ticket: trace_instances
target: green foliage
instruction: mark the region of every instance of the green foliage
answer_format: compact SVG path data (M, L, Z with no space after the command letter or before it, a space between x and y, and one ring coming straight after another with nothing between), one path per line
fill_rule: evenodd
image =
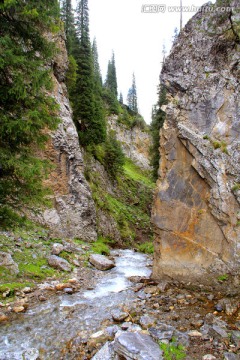
M186 354L184 346L180 344L177 344L175 339L173 338L170 343L166 344L162 342L159 341L159 345L161 349L164 353L164 359L167 360L182 360L186 358Z
M45 128L55 129L58 122L57 115L57 107L55 101L46 94L46 90L51 90L52 86L50 72L44 65L51 60L55 52L53 43L49 43L41 33L58 29L57 24L58 2L54 1L49 5L49 1L33 1L29 2L9 1L0 5L0 18L1 26L0 49L0 159L0 205L9 213L11 207L21 209L23 203L30 206L43 200L45 192L42 185L42 180L50 170L48 162L37 158L35 154L37 149L43 148L47 138ZM6 217L2 211L0 225L6 224Z
M127 158L126 158L124 166L124 171L126 175L130 178L135 181L140 182L147 186L151 188L154 188L154 184L151 178L150 173L139 168L131 159Z
M111 114L119 114L119 104L116 97L110 89L104 87L102 93L102 97L105 104L107 107L109 116Z
M154 253L154 249L153 242L149 242L151 241L147 242L146 242L139 245L137 245L137 249L141 252L148 254L152 254Z
M70 54L71 56L74 50L74 46L76 41L76 33L74 23L74 17L72 8L72 4L71 0L62 0L61 11L61 19L63 20L64 24L64 28L66 36L66 45L69 56Z
M116 140L116 137L111 133L110 132L105 143L105 151L104 162L104 166L108 173L112 178L116 178L117 175L122 172L125 157L124 156L120 142Z
M116 74L115 57L114 52L113 51L112 56L111 60L108 63L107 75L106 80L104 86L108 89L109 89L112 94L117 98L118 93L117 88L117 78Z
M77 73L77 63L73 56L71 54L68 59L69 61L68 69L66 75L66 83L71 100L74 93L75 87L76 87Z
M135 78L135 74L133 72L132 79L132 85L128 92L127 101L128 107L133 111L136 113L138 113L137 95L136 84Z
M236 183L232 188L232 191L239 191L240 189L240 183Z
M93 243L91 247L91 251L98 254L109 255L110 253L110 249L108 245L110 241L107 239L101 236L99 236L96 242Z
M224 275L220 275L218 278L219 283L220 282L227 281L228 279L228 275L226 274L222 274Z
M160 142L160 137L159 132L163 125L165 120L165 112L161 109L162 105L168 104L167 103L166 94L166 90L164 86L160 83L158 94L159 98L158 99L157 105L154 107L152 115L152 121L150 127L150 132L152 136L152 145L150 149L151 160L151 164L153 168L153 179L157 181L158 175L159 164L160 158L160 154L159 150Z

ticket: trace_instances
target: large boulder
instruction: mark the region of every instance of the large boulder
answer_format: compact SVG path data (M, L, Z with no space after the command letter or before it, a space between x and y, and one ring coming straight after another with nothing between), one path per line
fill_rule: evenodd
M114 344L114 351L125 359L129 360L133 359L134 360L157 360L155 359L161 360L163 359L162 352L158 344L148 335L140 333L134 333L126 332L128 333L123 333L115 339Z
M115 267L115 265L113 261L109 260L106 256L98 254L91 254L89 258L89 262L97 268L97 269L102 270L108 270L114 267Z
M19 269L17 264L16 264L12 258L12 256L8 253L4 252L0 252L0 266L4 267L5 268L12 274L17 274L19 273Z
M48 263L50 266L60 270L70 272L71 270L71 266L68 261L60 257L55 255L50 255L48 259Z

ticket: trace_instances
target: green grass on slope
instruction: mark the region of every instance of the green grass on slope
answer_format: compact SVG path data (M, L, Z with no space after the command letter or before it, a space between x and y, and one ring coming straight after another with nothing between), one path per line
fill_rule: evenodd
M155 185L151 177L151 176L150 172L142 170L135 164L134 164L132 160L128 158L127 157L124 166L124 171L126 176L135 181L140 182L147 186L151 188L154 188L154 184Z

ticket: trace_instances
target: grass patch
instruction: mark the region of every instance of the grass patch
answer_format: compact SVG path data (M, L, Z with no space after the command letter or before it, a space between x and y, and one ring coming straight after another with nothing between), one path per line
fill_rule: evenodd
M153 254L154 252L154 247L153 242L149 241L139 245L137 245L137 249L141 252L148 254Z
M228 275L226 274L222 274L224 275L220 275L217 280L220 282L227 281L228 279Z
M184 346L180 344L177 344L175 339L173 338L170 343L166 344L161 342L159 342L159 345L161 349L164 353L164 359L167 360L182 360L186 358L186 354Z
M55 275L56 274L56 270L52 268L50 268L47 264L47 260L43 258L42 259L38 259L33 262L35 263L23 263L19 264L19 269L20 271L19 276L23 276L28 278L37 279L43 279L47 277L51 277Z
M131 159L127 158L123 167L126 176L135 181L140 182L147 186L151 188L154 188L155 184L152 180L150 173L141 169L135 164L133 162Z
M237 184L234 184L233 188L232 186L232 191L236 191L240 190L240 183L235 183Z
M98 237L97 241L93 243L91 247L91 251L95 253L105 255L109 255L110 253L110 248L108 244L112 241L108 239L101 236L99 237Z

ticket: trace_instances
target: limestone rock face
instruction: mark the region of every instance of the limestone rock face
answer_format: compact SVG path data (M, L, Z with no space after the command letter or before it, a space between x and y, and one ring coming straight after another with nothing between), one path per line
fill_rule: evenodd
M240 256L240 99L239 91L240 67L239 61L240 47L236 22L240 20L240 15L237 11L238 1L231 0L232 14L226 12L221 16L216 12L199 12L189 22L181 33L164 65L161 75L161 80L167 91L168 104L163 109L166 113L166 120L160 135L160 165L159 176L152 214L152 218L155 228L155 254L153 276L157 278L168 275L179 280L207 282L216 279L217 275L226 273L239 274Z
M96 215L95 208L90 189L84 176L84 167L82 150L79 146L78 135L73 121L71 107L67 95L66 85L64 84L65 74L68 64L67 54L65 46L64 38L59 35L53 41L56 43L59 50L58 54L53 65L53 77L54 89L52 94L59 105L59 117L61 121L56 131L52 132L51 137L43 156L51 160L54 167L50 176L46 182L53 192L53 207L44 211L43 217L43 221L50 229L54 237L77 237L86 240L96 240Z
M151 170L149 163L150 157L149 153L149 149L151 142L151 138L150 134L143 130L139 127L135 126L131 129L118 122L118 116L114 115L108 118L108 130L114 130L117 140L121 142L122 148L125 155L131 159L140 167L145 170Z

